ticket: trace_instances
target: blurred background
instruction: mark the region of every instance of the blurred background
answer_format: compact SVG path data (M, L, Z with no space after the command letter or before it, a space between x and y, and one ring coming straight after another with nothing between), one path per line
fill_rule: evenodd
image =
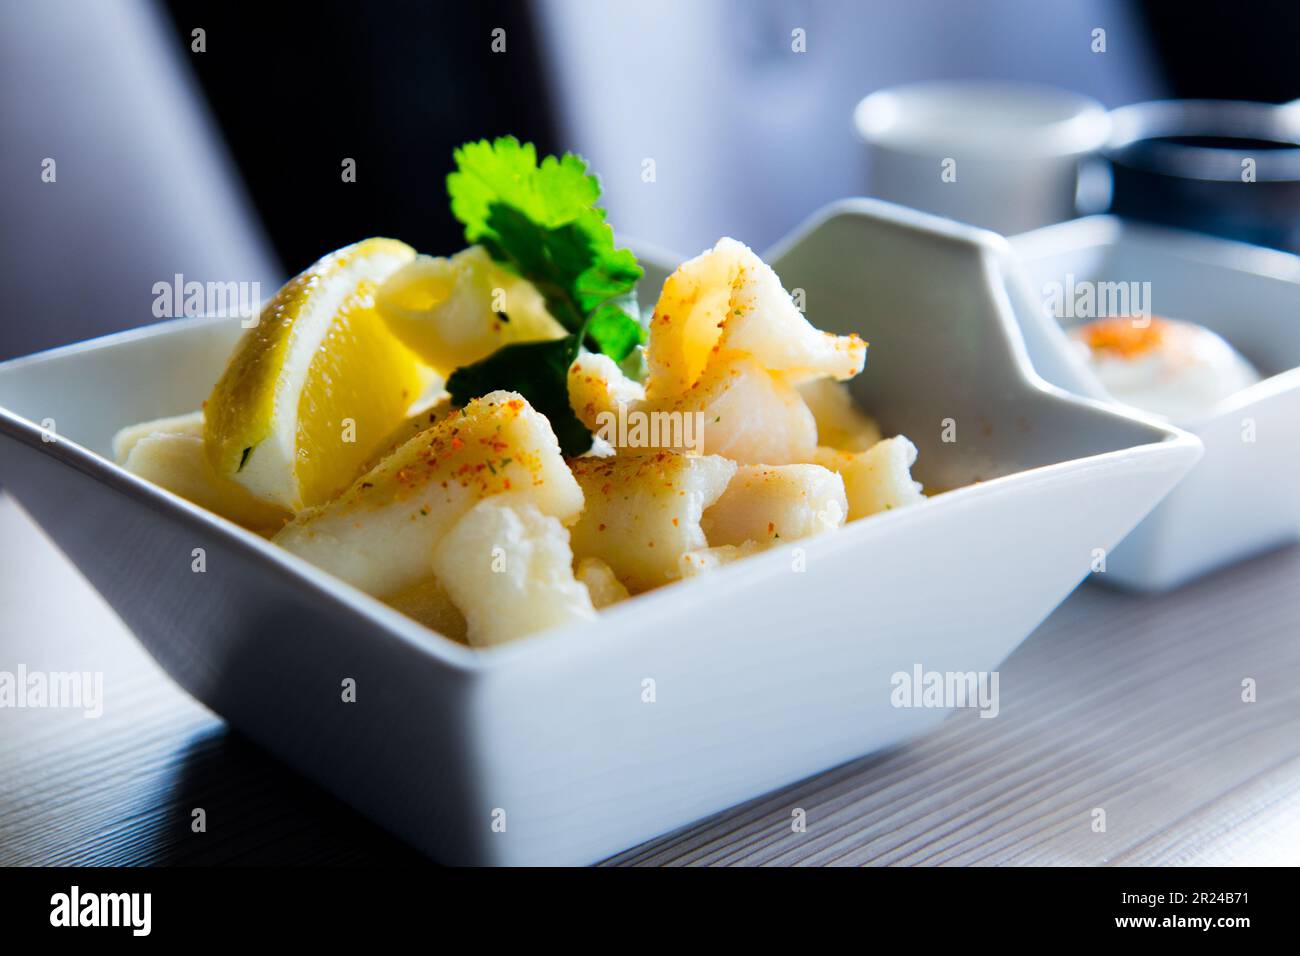
M1107 108L1163 97L1212 97L1282 103L1300 95L1294 47L1300 4L1277 2L1203 4L1093 0L1054 5L1032 0L570 0L276 4L219 0L13 0L0 4L0 169L3 176L0 359L153 321L154 284L181 273L187 280L261 282L263 295L324 252L368 235L391 234L435 254L464 245L447 208L444 183L454 147L465 140L511 132L549 152L568 149L584 154L601 174L611 220L620 233L678 253L695 253L726 233L763 250L826 201L869 191L866 154L853 125L854 106L873 90L926 79L984 79L1050 84L1092 97ZM345 182L340 170L353 159L356 181ZM1095 50L1095 29L1105 30L1105 51Z

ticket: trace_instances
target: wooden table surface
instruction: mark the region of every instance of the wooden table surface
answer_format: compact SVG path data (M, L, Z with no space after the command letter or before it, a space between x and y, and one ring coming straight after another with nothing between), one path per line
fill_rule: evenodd
M1080 588L1000 669L1001 714L990 721L961 710L928 735L899 748L856 761L620 854L615 864L1300 864L1300 547L1258 557L1169 595L1142 599L1090 585ZM77 711L0 709L0 864L70 865L248 863L386 864L423 862L422 857L227 729L219 718L185 695L155 666L105 604L10 498L0 494L0 670L103 671L104 716L90 720ZM791 810L806 810L807 832L791 832ZM205 809L207 833L191 832L191 811ZM1256 681L1256 702L1242 701L1242 681ZM1105 832L1093 828L1098 808L1105 813Z

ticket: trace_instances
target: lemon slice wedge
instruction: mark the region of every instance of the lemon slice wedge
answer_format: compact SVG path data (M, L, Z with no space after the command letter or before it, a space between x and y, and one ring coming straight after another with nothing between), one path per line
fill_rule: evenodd
M416 256L413 248L394 240L376 237L330 253L282 287L264 308L257 324L244 334L205 406L204 444L215 473L241 484L256 497L294 512L327 500L349 485L373 450L400 423L426 383L418 359L388 331L373 307L377 286Z

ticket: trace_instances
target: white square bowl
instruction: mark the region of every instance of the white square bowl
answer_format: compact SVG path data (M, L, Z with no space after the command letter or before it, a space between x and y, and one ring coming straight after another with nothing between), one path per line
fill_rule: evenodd
M122 424L196 408L218 374L239 330L228 321L185 319L0 365L0 478L182 686L278 757L439 860L455 863L588 863L748 798L929 729L946 711L891 706L891 674L919 665L934 671L991 671L1087 573L1093 549L1113 546L1168 490L1201 454L1196 438L1049 387L1030 370L997 267L1000 248L986 234L880 203L858 201L827 209L778 251L776 264L790 287L802 287L817 324L875 340L859 395L889 429L908 433L921 450L917 474L932 487L957 490L802 543L804 571L797 571L793 544L617 605L590 625L560 629L496 649L476 652L437 635L264 540L123 471L108 458L111 435ZM341 681L357 680L357 702L342 702ZM193 548L206 549L206 572L192 571ZM947 418L957 419L957 442L941 440Z
M1148 282L1153 314L1197 322L1223 336L1260 370L1265 380L1226 399L1199 421L1178 423L1203 439L1205 456L1183 483L1109 556L1103 580L1138 590L1154 591L1175 587L1227 563L1300 539L1300 257L1221 239L1099 216L1076 220L1027 233L1010 240L1032 290L1022 296L1017 310L1034 365L1048 381L1095 397L1108 398L1097 383L1070 363L1069 346L1059 331L1034 327L1057 321L1035 296L1072 275L1075 282Z

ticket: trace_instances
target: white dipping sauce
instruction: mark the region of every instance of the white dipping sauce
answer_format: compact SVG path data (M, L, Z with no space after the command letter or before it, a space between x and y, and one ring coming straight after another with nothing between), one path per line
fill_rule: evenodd
M1118 317L1098 320L1068 331L1071 339L1083 352L1090 366L1105 389L1118 401L1182 422L1203 418L1219 401L1261 380L1261 376L1228 342L1214 332L1193 323L1159 318Z

